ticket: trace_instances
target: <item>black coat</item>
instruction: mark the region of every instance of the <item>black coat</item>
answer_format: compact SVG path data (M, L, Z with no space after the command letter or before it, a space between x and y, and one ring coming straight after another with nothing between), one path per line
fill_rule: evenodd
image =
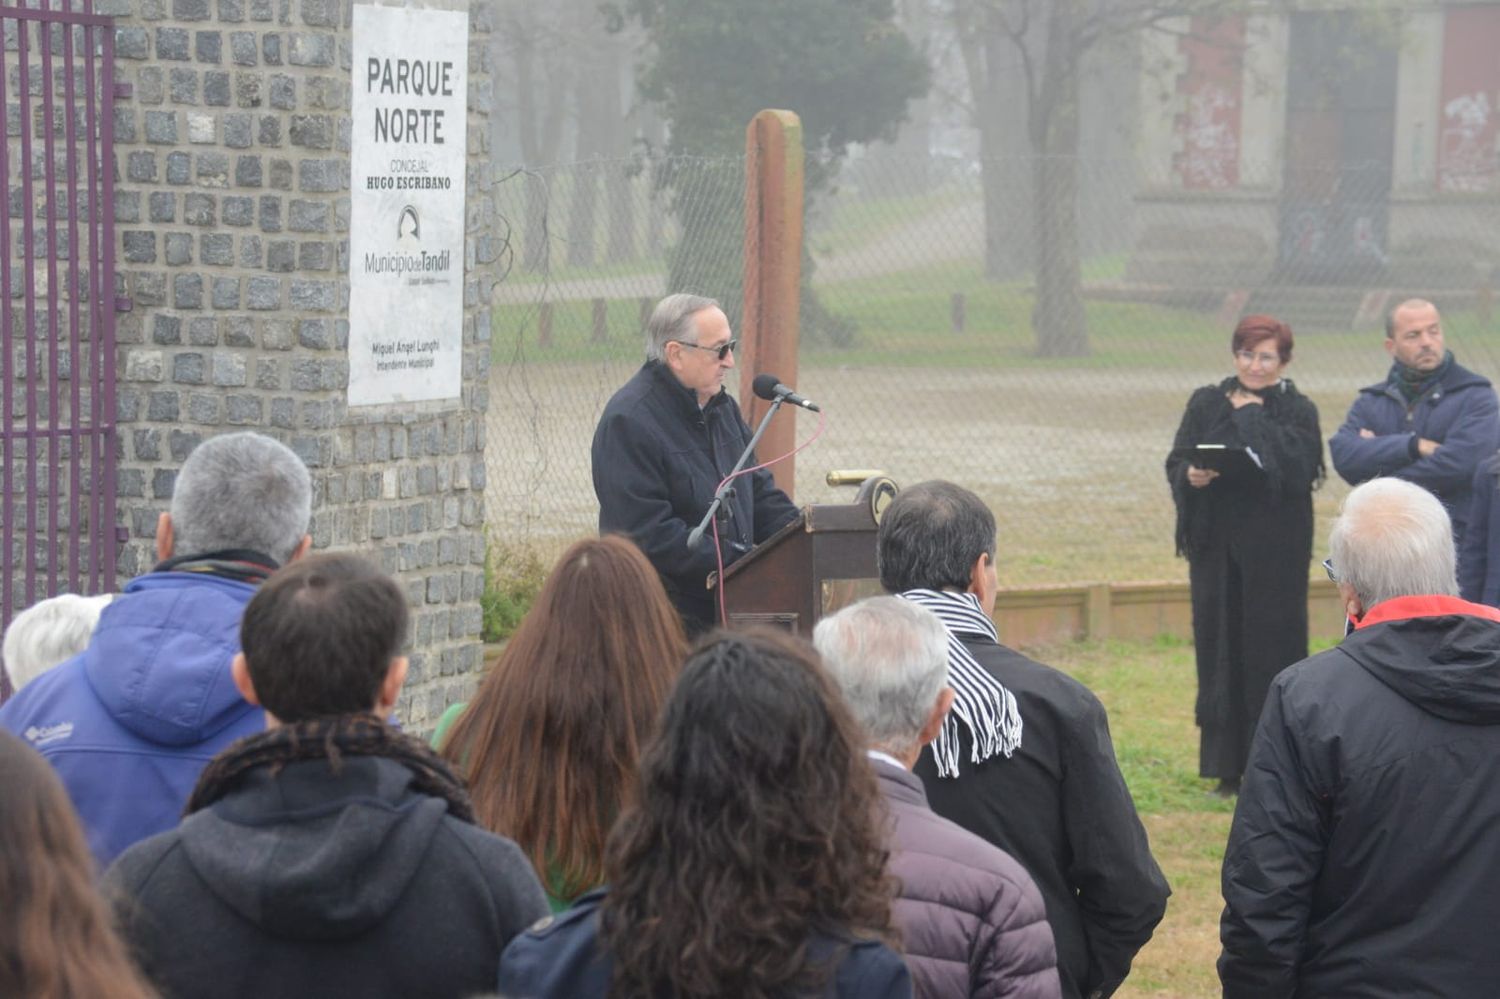
M492 989L500 952L513 937L549 910L532 866L514 843L448 815L446 800L412 790L413 773L396 761L374 757L345 756L336 775L324 759L290 763L273 776L269 765L252 771L222 799L186 818L178 828L140 842L120 856L104 878L132 952L165 999L260 999L273 996L457 999Z
M1260 458L1265 471L1236 478L1226 474L1201 489L1187 483L1188 461L1169 457L1165 467L1177 510L1177 550L1189 559L1198 688L1195 717L1200 730L1200 776L1224 779L1240 779L1266 691L1276 672L1308 655L1307 590L1313 534L1312 490L1323 476L1322 443L1316 406L1285 379L1264 394L1264 402L1233 409L1225 393L1236 384L1232 377L1219 385L1200 388L1191 396L1174 441L1174 449L1209 442L1249 447Z
M1480 997L1500 993L1500 891L1495 880L1500 869L1500 611L1446 596L1391 599L1377 605L1340 645L1287 669L1274 682L1258 729L1224 858L1221 976L1226 997Z
M924 750L914 771L923 779L931 810L1006 851L1026 868L1042 894L1055 940L1061 993L1066 999L1111 995L1128 974L1132 960L1162 918L1170 889L1155 859L1115 758L1105 709L1088 689L1068 676L983 637L967 634L959 636L975 659L1015 695L1024 725L1022 743L1012 757L997 756L977 765L970 762L971 740L966 726L960 726L959 775L954 778L938 778L931 750Z
M700 630L716 621L713 596L706 588L706 579L717 568L711 527L696 550L687 548L687 538L708 510L719 482L729 474L752 436L734 399L722 391L700 410L693 391L683 386L665 365L648 361L609 401L596 428L591 450L593 485L600 504L599 532L627 534L639 545L660 574L668 594L692 630ZM760 470L738 481L719 515L719 535L726 567L797 516L797 508L775 484L768 470Z

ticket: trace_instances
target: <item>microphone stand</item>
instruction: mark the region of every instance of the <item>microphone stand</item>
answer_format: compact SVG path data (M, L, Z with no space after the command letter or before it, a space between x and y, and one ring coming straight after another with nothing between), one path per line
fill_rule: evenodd
M687 540L687 547L691 550L698 547L706 530L720 507L733 479L746 465L756 445L766 429L770 421L785 400L779 395L773 401L733 469L719 486L707 511L701 522L690 534Z

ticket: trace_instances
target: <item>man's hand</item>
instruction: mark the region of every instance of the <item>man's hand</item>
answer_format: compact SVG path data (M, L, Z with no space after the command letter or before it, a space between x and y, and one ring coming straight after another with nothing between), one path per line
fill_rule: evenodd
M1215 470L1198 468L1190 465L1187 471L1187 478L1189 485L1195 488L1203 488L1209 485L1220 473Z
M1359 435L1361 438L1372 439L1377 436L1373 431L1368 428L1361 428Z
M1441 446L1439 442L1424 438L1419 438L1417 446L1420 457L1428 457L1433 455Z

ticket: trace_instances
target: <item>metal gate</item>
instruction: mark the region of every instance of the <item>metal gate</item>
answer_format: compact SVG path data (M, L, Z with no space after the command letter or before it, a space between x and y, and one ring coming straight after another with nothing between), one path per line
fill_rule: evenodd
M0 279L4 308L0 310L0 461L0 625L37 600L62 592L97 593L114 589L116 553L113 166L112 148L113 30L111 18L93 13L92 0L38 0L38 6L0 6L0 123L6 141L0 159ZM10 692L0 677L0 700Z

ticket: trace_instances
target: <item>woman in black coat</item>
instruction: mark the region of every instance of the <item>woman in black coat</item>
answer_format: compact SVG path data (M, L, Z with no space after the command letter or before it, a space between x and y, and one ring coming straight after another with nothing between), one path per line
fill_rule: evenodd
M1200 731L1200 776L1219 779L1218 794L1237 793L1254 731L1271 679L1282 669L1308 655L1307 589L1313 530L1312 492L1323 479L1322 442L1316 406L1282 375L1292 356L1293 338L1290 327L1268 316L1251 314L1240 321L1230 341L1236 375L1197 390L1189 400L1165 467L1177 510L1176 551L1189 560L1198 685L1195 715ZM1212 443L1245 452L1218 456L1239 461L1220 461L1212 455L1194 455L1194 447Z

